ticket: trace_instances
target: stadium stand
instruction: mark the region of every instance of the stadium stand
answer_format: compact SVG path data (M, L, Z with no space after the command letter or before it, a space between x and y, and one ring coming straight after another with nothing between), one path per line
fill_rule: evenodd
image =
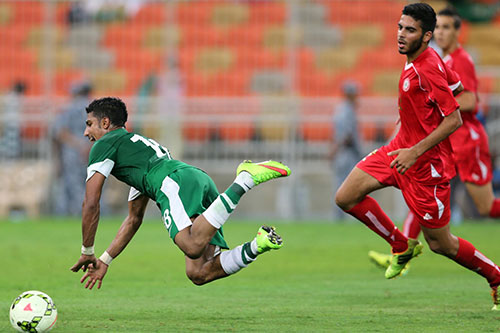
M141 103L142 99L161 100L164 93L170 97L165 77L173 73L179 76L177 92L173 93L181 111L181 136L185 143L183 153L199 162L213 157L225 159L238 158L246 151L267 156L273 152L314 161L325 159L332 135L332 113L340 95L342 81L349 79L359 82L362 98L359 112L360 130L368 148L373 141L386 139L393 131L397 107L395 99L399 77L404 58L395 51L396 30L394 20L400 16L401 6L407 2L396 0L340 0L288 1L278 0L253 1L207 0L177 1L144 1L138 10L130 13L118 8L114 13L92 12L80 21L70 21L69 13L75 3L64 0L46 2L4 0L0 4L0 92L6 92L13 83L19 80L26 82L28 98L45 101L39 105L52 104L47 121L69 97L71 83L84 79L91 81L95 96L116 95L132 101L131 114L135 112L135 105L143 105L144 113L163 121L165 111L159 105L169 105L170 99L163 103ZM479 69L480 87L485 111L489 109L490 93L500 93L499 54L497 49L500 42L500 14L490 22L475 23L463 22L461 41L474 57ZM43 124L32 124L30 130L23 130L23 139L32 143L38 139L40 146L48 145L50 129ZM442 7L444 1L433 1L436 8ZM161 128L152 131L162 136Z

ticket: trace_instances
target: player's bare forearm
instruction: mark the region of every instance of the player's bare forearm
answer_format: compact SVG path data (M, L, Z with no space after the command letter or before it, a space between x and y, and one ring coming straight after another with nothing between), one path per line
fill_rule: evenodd
M93 246L100 215L100 199L105 178L106 177L97 172L86 182L86 189L84 201L82 207L82 242L83 246L88 247Z
M418 158L427 151L438 144L456 130L463 123L460 115L460 111L458 109L451 114L445 117L438 127L425 138L411 148L403 148L392 151L387 154L390 156L397 156L391 163L390 166L391 168L395 167L400 174L404 174L413 164L415 164Z
M463 112L470 112L475 110L476 108L477 103L477 99L476 95L472 92L469 91L465 91L455 98L460 105L460 111Z
M450 135L457 129L462 125L462 121L459 108L452 113L444 118L437 128L433 131L425 138L419 142L411 148L416 154L419 157L427 151L438 144L445 139Z
M90 202L84 201L82 208L82 245L86 247L94 246L95 235L96 233L100 215L100 206L99 202Z
M134 200L129 202L129 213L123 222L117 234L107 250L108 254L115 259L125 248L141 226L149 198L145 196L141 196Z

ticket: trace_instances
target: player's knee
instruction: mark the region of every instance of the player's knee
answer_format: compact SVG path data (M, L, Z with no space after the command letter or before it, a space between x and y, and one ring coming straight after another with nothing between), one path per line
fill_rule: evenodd
M336 205L340 207L342 210L346 211L352 208L352 202L351 198L342 191L342 189L340 189L336 192L335 197L335 201Z
M186 272L187 277L188 277L192 283L199 286L208 282L208 281L205 275L200 272L199 270L193 269L187 269Z

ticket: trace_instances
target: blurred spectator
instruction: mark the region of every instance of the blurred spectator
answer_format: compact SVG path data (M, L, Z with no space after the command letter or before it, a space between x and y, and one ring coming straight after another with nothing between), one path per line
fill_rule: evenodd
M85 129L86 115L85 108L90 103L91 85L86 82L81 82L72 86L71 91L72 99L56 120L54 127L54 138L58 154L58 189L56 195L55 206L55 213L59 215L79 215L81 211L81 205L85 191L86 170L88 155L91 146L89 142L83 135Z
M67 14L67 23L70 25L76 25L86 23L90 20L90 16L89 14L82 3L77 1L77 2L72 3L69 10Z
M358 130L357 109L358 103L359 87L357 83L352 81L347 81L342 84L343 100L335 109L333 120L334 135L331 146L330 155L332 162L335 187L338 189L346 177L361 158L361 151L359 134ZM347 215L340 209L337 206L334 217L338 219L345 218Z
M9 92L4 98L3 116L0 120L2 121L0 143L0 159L5 160L12 160L20 157L21 153L21 134L20 129L21 119L21 113L23 105L24 94L26 90L25 82L19 81L14 83L11 90Z

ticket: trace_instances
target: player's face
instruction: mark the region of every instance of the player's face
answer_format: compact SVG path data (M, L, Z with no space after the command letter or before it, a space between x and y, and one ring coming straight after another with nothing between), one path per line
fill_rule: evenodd
M450 16L438 15L437 18L436 26L434 34L435 40L438 46L445 51L449 49L454 46L457 41L458 37L458 30L455 29L454 24L454 19Z
M410 55L414 53L420 49L424 40L426 36L423 32L419 22L414 19L410 16L406 15L402 15L400 20L398 24L398 50L400 54Z
M93 115L93 112L87 114L86 127L84 132L84 136L85 136L92 142L93 142L99 139L105 134L109 131L107 130L101 126L101 121Z

